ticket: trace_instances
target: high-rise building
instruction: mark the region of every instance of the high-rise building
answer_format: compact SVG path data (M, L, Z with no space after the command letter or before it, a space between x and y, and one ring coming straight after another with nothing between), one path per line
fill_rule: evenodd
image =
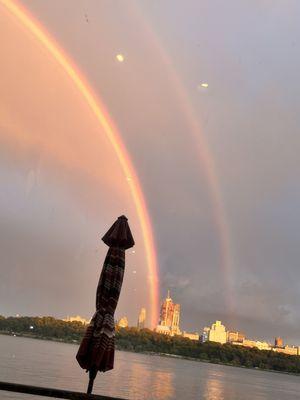
M227 339L227 335L225 326L223 325L222 325L221 321L216 321L216 322L212 324L211 328L209 329L208 340L213 342L217 342L222 344L226 343Z
M170 296L169 290L167 297L162 304L160 314L160 318L158 326L156 328L156 332L162 333L173 336L181 334L179 326L180 318L180 304L175 304Z
M283 343L283 339L280 337L276 337L275 340L275 347L281 348L285 345Z
M138 329L143 329L145 328L146 316L146 310L145 308L141 308L138 319L137 326Z

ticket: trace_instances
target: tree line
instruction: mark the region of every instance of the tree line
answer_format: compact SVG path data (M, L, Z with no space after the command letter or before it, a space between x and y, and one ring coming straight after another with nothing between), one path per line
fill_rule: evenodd
M261 350L254 348L249 348L227 344L220 344L212 342L203 343L178 336L171 337L156 333L148 329L139 330L136 328L116 328L116 345L117 349L126 351L154 353L178 356L203 361L242 367L253 368L300 374L300 357L278 353L271 351ZM0 332L8 334L11 334L77 343L79 343L85 331L85 326L80 322L68 322L56 319L52 317L10 317L6 318L0 316Z

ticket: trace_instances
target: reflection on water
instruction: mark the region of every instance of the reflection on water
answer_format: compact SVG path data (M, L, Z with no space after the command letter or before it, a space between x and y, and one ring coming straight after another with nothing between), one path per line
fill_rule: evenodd
M220 380L213 378L209 378L206 383L205 391L203 397L206 400L224 400L224 393L223 382Z
M152 398L165 400L174 398L173 371L165 371L161 369L154 369L150 363L145 361L147 360L147 356L141 356L145 359L139 359L139 362L128 362L133 355L129 353L123 353L125 356L125 361L123 358L117 368L119 369L126 370L126 386L128 386L126 397L133 399L139 398L142 393L148 394ZM110 381L114 387L117 383L119 378L117 373L114 377ZM134 356L139 358L139 354ZM127 354L129 358L126 357ZM149 387L150 391L148 393Z
M130 399L147 399L151 398L156 399L166 400L174 398L174 392L173 371L157 367L153 368L154 357L123 352L116 352L116 361L115 370L104 374L99 374L95 382L95 393L103 393L103 387L106 395L117 396ZM74 372L78 374L78 366Z
M149 386L153 388L153 392L154 398L158 398L163 400L168 399L170 399L174 397L174 395L173 374L169 372L168 372L159 371L152 375L155 379L151 386Z
M177 359L116 351L115 369L104 374L98 374L94 387L94 393L134 400L168 400L172 399L189 400L293 400L300 399L300 377L210 364ZM79 391L85 391L89 377L77 364L75 357L77 346L73 345L0 335L0 380ZM31 396L4 392L0 392L0 400L37 400Z

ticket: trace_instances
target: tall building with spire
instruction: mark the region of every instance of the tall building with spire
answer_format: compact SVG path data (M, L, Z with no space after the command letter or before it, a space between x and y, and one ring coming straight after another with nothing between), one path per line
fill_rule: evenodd
M156 332L166 334L172 336L181 334L179 326L180 320L180 304L175 304L170 296L170 291L168 290L167 298L164 301L161 306L159 323L156 328Z
M138 329L143 329L145 328L146 316L146 310L145 308L141 308L138 319L137 326Z

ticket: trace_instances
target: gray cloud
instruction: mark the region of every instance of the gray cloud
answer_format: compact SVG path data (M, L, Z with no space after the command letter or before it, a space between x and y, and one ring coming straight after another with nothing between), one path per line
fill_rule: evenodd
M277 334L300 345L299 270L299 155L300 141L298 133L300 84L298 79L299 63L299 3L295 1L273 1L229 2L167 1L158 3L143 1L129 4L92 1L87 3L64 0L62 14L60 1L44 2L25 0L28 6L55 36L85 73L117 123L140 176L153 222L161 276L161 296L170 288L176 301L182 304L182 324L185 329L198 329L218 318L230 327L246 331L250 336L270 339ZM77 307L77 294L93 289L93 281L83 282L80 268L85 264L96 266L105 252L94 253L99 233L119 206L120 198L113 207L109 207L109 195L101 200L101 194L90 189L95 183L74 171L73 176L75 183L64 198L56 186L60 180L58 171L54 175L53 200L63 215L56 215L54 222L42 218L51 216L51 206L42 194L50 183L44 179L44 189L39 192L39 176L45 170L37 164L25 166L17 160L14 169L8 160L11 153L6 144L3 151L5 159L1 176L4 182L0 213L5 219L1 226L1 254L2 312L13 313L21 307L24 313L80 313L89 315L93 298L92 294ZM170 70L161 57L159 48L145 29L145 24L153 30L179 76L215 159L228 225L233 263L229 290L222 268L219 233L216 225L205 172L197 157L196 143L170 76ZM146 280L142 256L138 260L141 275L135 279L129 272L126 277L126 289L120 303L120 314L126 313L134 323L139 307L144 305ZM50 274L48 284L31 296L30 287L40 285L43 277L38 267L47 258L57 274ZM25 219L20 208L25 198L13 192L19 185L25 188L27 207ZM15 266L21 262L30 267L29 278L18 280L20 270ZM60 277L71 277L70 284L74 289L67 289L69 300L64 308L66 289ZM68 209L70 193L78 195L82 200ZM126 60L122 65L115 62L114 55L123 52ZM230 313L226 303L229 295L234 299L234 312ZM200 91L196 88L202 80L209 83L208 91ZM110 209L106 222L102 222L103 209ZM20 182L14 182L11 170L15 170ZM130 255L128 272L135 261ZM30 210L34 207L34 216L29 223ZM61 230L60 243L56 242L57 232ZM89 14L89 24L85 22L84 13ZM17 251L13 251L18 240L21 245ZM71 179L67 174L62 186ZM86 196L79 188L87 188ZM23 232L30 225L30 234ZM70 223L67 229L61 221ZM37 304L37 298L45 299Z

